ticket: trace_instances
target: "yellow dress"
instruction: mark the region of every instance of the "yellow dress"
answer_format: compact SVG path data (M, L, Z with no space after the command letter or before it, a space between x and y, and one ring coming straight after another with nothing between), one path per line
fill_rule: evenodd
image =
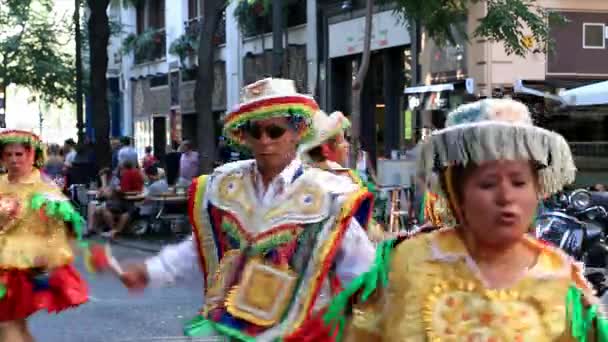
M64 222L52 217L42 217L39 211L30 209L30 203L33 195L38 194L57 200L67 200L55 185L42 179L39 170L34 170L30 176L15 183L10 183L6 175L0 176L0 269L28 269L32 267L36 258L41 258L46 261L48 270L71 263L73 258L73 253L69 240L69 234Z
M485 342L512 341L566 341L566 298L569 287L574 283L586 294L592 296L592 290L581 274L580 269L561 251L543 244L531 237L526 237L526 243L540 252L537 263L509 288L493 290L486 286L473 261L468 255L464 245L454 229L448 228L405 241L392 250L388 287L375 293L364 306L355 306L352 317L346 329L345 341L410 341L414 342L431 341L481 341Z
M88 299L86 283L72 264L74 254L70 243L71 233L66 223L79 221L80 217L65 197L53 183L44 180L38 170L34 170L29 176L14 183L9 182L6 175L0 177L0 290L0 322L24 319L40 310L56 313L84 303Z

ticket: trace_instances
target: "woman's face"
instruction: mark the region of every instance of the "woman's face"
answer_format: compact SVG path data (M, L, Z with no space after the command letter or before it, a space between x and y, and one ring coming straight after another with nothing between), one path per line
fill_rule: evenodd
M527 233L535 215L538 203L538 183L536 174L529 162L525 161L494 161L481 164L470 171L464 181L461 205L464 217L465 229L472 233L477 241L488 245L503 246L519 241L525 233Z
M9 174L20 175L24 175L31 171L34 163L35 152L33 148L27 148L20 144L10 144L5 146L2 150L2 160Z

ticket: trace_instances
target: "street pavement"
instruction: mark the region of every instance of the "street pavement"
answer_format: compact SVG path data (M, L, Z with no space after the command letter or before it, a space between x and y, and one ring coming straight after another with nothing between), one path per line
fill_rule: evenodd
M118 342L169 341L191 341L182 337L183 323L194 317L202 305L202 281L199 273L171 287L158 289L148 289L140 294L130 294L115 277L108 275L93 275L86 272L81 260L77 260L77 266L89 283L90 299L88 303L77 308L62 312L58 315L44 313L38 313L30 319L31 329L37 342ZM148 242L122 243L112 246L113 252L119 261L140 260L149 256L160 247L158 243Z

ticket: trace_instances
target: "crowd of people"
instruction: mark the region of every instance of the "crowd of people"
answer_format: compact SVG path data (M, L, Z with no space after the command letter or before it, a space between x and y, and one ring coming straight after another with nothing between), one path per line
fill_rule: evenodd
M184 144L175 183L189 184L188 210L194 233L181 243L165 247L158 255L123 266L117 277L131 291L172 284L200 270L204 295L201 311L184 327L185 336L204 338L226 337L235 341L608 341L608 320L602 315L593 288L585 279L581 266L560 250L529 235L540 200L574 182L576 170L568 144L562 136L534 125L528 107L511 99L487 99L460 106L448 115L445 127L420 142L418 175L426 190L419 201L424 203L421 218L437 228L415 235L386 236L372 215L376 190L370 175L346 167L348 121L341 113L325 114L312 97L297 93L293 80L267 78L244 87L241 102L224 120L225 137L235 145L250 150L254 159L223 164L208 175L198 175L192 145ZM58 202L46 185L36 188L41 181L33 166L42 162L34 157L41 143L34 136L21 133L20 138L0 134L0 150L9 175L0 180L1 199L17 197L15 188L26 185L35 198L28 212L19 211L21 198L0 205L0 218L8 223L0 227L0 253L8 253L0 262L0 332L5 341L32 341L27 328L27 317L39 310L59 311L86 301L84 285L73 268L67 243L72 209ZM117 170L105 170L100 195L106 197L105 205L92 208L94 221L106 221L112 235L122 231L131 209L112 196L112 190L135 189L143 184L138 155L125 139L116 153ZM150 188L163 189L171 183L149 150L142 160ZM36 234L30 227L56 224L64 236L51 248L32 248L18 254L21 245L40 247L48 236ZM52 220L36 211L44 204L65 211ZM368 171L366 157L361 157L356 169ZM24 215L30 215L30 220L13 220ZM74 167L79 152L70 161L64 158Z

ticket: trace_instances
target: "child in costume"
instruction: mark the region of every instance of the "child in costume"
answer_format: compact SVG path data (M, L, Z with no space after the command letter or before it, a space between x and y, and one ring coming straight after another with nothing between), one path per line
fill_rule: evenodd
M581 266L560 250L544 244L527 234L533 222L539 196L556 192L574 180L576 171L568 144L559 134L534 126L527 108L517 101L489 99L459 107L448 116L445 129L436 132L422 146L420 169L422 174L436 173L457 225L407 240L389 241L378 246L376 263L367 273L355 280L340 294L335 297L325 316L327 335L319 336L316 340L344 338L352 341L608 341L606 321L598 316L597 300L590 285L585 280Z
M340 112L334 112L329 115L322 111L318 111L313 117L314 137L304 144L300 145L299 150L302 160L306 162L310 165L343 177L359 187L366 189L377 198L377 193L375 185L371 182L365 182L357 171L341 166L347 164L349 153L349 144L345 138L345 132L350 126L350 121ZM368 234L371 240L376 241L384 240L387 236L383 228L373 219L371 219L367 228Z
M303 164L297 157L297 146L313 135L311 124L312 115L320 109L312 97L297 93L293 80L277 79L264 79L244 88L242 103L225 118L225 133L234 143L251 149L255 159L225 164L211 174L195 178L189 193L189 214L194 227L193 237L177 245L168 247L144 263L126 267L120 279L131 289L142 289L150 285L169 284L193 272L193 267L198 261L204 277L205 302L200 314L184 329L187 336L205 337L222 335L240 341L302 341L315 330L311 325L322 327L320 318L332 296L370 266L376 252L364 229L369 218L372 201L371 194L341 177ZM303 322L314 322L305 326Z
M55 313L85 303L87 299L87 286L72 264L74 255L70 242L75 236L80 237L83 220L51 180L44 179L38 168L44 166L44 147L39 138L30 132L11 130L0 133L0 149L3 166L8 170L7 174L0 176L0 341L20 342L33 340L27 326L27 318L39 310L45 310Z

